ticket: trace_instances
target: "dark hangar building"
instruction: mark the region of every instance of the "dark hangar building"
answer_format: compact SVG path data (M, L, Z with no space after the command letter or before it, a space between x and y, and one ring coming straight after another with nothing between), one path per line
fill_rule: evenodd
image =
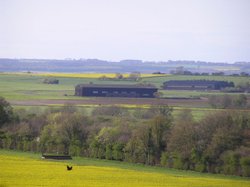
M163 83L163 88L169 90L207 90L221 90L227 87L234 87L234 83L232 82L223 81L209 80L171 80Z
M154 98L155 94L158 90L156 87L147 85L111 85L105 84L107 85L95 84L80 84L75 87L75 95L78 96L98 97L128 97L147 98Z

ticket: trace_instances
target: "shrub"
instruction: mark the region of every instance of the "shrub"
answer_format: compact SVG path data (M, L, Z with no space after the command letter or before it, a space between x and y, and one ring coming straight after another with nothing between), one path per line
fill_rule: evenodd
M242 175L246 177L250 177L250 157L243 157L240 159L240 163L242 170Z
M198 162L200 163L195 164L195 166L194 170L200 172L205 172L206 170L206 165L204 163Z
M169 158L167 153L165 152L164 151L161 155L160 162L161 166L167 167L168 165L168 158Z
M237 174L239 169L239 162L240 156L239 154L232 151L227 151L222 157L223 162L224 162L223 166L222 170L223 168L223 173L226 174Z
M59 84L59 80L55 79L49 79L47 78L43 80L43 83L46 84Z

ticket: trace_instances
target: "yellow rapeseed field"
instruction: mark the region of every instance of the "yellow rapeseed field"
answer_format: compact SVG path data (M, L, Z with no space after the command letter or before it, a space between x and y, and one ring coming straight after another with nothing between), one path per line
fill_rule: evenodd
M36 74L42 76L59 77L76 78L100 78L105 76L105 77L109 78L113 78L117 75L114 73L38 73L40 74ZM141 74L141 77L152 77L161 76L163 75L157 74ZM130 75L128 74L121 74L125 77L127 77Z
M207 175L190 175L183 172L164 173L155 171L145 171L129 169L122 169L114 166L110 167L100 166L82 166L74 165L72 171L66 171L66 163L53 161L41 160L34 159L10 155L0 155L0 186L15 186L13 187L22 186L49 186L53 187L58 186L76 186L91 187L100 186L104 187L108 186L115 187L146 187L153 186L158 187L162 186L175 187L250 187L250 181L246 179L242 179L237 178L235 179L220 177L216 177L214 178Z
M57 77L74 78L100 78L105 76L107 78L115 78L116 74L114 73L28 73L24 72L22 73L18 73L14 72L16 73L8 73L7 74L24 75L33 75L49 77ZM142 74L140 75L142 78L149 77L154 77L165 76L167 75L157 74ZM128 78L130 74L126 73L121 75L126 78L127 76ZM2 73L2 74L6 74L7 73Z

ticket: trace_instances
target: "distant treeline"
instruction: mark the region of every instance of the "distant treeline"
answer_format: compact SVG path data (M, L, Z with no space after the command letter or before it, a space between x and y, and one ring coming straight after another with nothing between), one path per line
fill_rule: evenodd
M82 156L103 159L123 161L151 165L187 170L245 176L250 176L250 117L249 112L231 111L225 111L209 114L198 122L193 119L192 114L190 110L185 110L179 113L178 117L173 117L171 108L167 106L159 106L146 109L135 109L132 111L115 106L105 107L98 107L93 110L91 115L87 115L82 111L77 110L74 106L66 105L60 109L48 110L40 114L32 113L28 113L23 109L19 109L14 112L12 108L4 98L0 98L0 147L6 149L12 149L17 150L59 154L69 154L73 156Z
M226 74L225 72L221 71L212 72L208 73L210 72L195 71L197 72L193 71L195 72L190 71L185 68L183 67L185 66L180 66L176 67L176 69L170 71L170 74L177 75L185 75L202 76L210 76L208 75L215 76L225 76ZM227 75L231 76L235 76L238 77L236 76L246 77L250 76L250 73L244 72L246 71L240 71L242 72L234 73L236 72L232 73L226 73L228 74ZM225 66L227 66L226 64Z
M175 72L176 68L181 67L185 67L185 74L189 74L191 72L197 72L191 74L202 74L213 73L218 74L220 69L225 69L222 73L229 74L233 74L238 75L242 72L250 73L250 62L237 62L232 64L217 62L214 63L201 61L191 61L183 60L171 61L173 60L165 61L152 61L130 60L122 60L118 62L108 61L96 59L65 59L61 60L53 59L14 59L0 58L0 70L6 72L21 71L25 71L30 72L30 71L53 72L108 72L116 73L118 72L122 73L133 72L150 73L157 72L166 73Z

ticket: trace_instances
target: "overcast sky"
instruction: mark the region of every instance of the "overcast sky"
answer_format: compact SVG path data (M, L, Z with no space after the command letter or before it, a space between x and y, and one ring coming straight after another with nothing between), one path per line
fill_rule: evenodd
M59 59L70 58L94 58L117 61L124 59L135 59L160 61L175 60L196 60L218 62L250 61L250 0L0 0L0 57L17 58L55 58Z

